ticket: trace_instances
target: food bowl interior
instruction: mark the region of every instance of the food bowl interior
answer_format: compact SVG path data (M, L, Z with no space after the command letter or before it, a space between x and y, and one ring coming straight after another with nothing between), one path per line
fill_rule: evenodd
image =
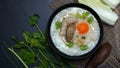
M82 4L74 3L70 3L72 4L67 4L57 9L51 16L48 23L48 34L51 44L51 48L63 57L71 59L80 59L85 58L93 54L99 47L99 45L102 39L103 35L103 27L100 19L98 15L94 10L87 6Z

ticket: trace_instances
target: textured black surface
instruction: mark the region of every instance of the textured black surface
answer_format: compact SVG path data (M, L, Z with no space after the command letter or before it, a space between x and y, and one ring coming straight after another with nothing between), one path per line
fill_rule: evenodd
M12 46L14 43L11 39L10 37L13 35L15 35L19 38L22 39L22 32L25 31L30 31L32 32L36 30L35 28L30 27L28 23L29 17L31 15L34 13L36 13L40 15L39 26L41 27L42 31L46 31L45 30L47 26L46 26L48 22L48 20L53 11L49 6L49 4L50 4L52 0L0 0L0 68L15 68L15 66L11 63L10 62L6 57L5 54L2 49L3 49L3 47L2 42L5 41L8 43L8 46ZM8 57L12 58L13 61L14 59L14 58L9 56ZM8 54L7 50L6 49L6 54Z

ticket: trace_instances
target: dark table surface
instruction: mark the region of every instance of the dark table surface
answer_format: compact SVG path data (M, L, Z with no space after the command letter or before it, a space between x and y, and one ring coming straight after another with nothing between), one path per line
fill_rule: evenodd
M49 4L53 1L51 0L0 0L0 68L15 68L11 62L10 64L10 61L6 58L4 53L2 49L3 44L1 43L4 41L8 43L8 46L11 46L15 43L11 40L11 36L13 35L17 35L18 38L22 39L22 32L25 31L30 31L32 32L36 30L35 28L31 28L29 25L28 20L29 20L29 16L33 14L34 13L36 13L40 15L39 26L41 27L42 31L46 31L45 30L47 26L46 26L48 22L49 18L53 11L49 6ZM8 57L10 57L9 55Z
M3 41L7 42L7 43L9 47L13 45L15 43L11 40L11 36L14 35L16 35L19 39L23 39L22 36L22 32L24 31L28 31L33 32L37 30L35 28L30 26L29 23L29 16L30 16L34 13L36 13L40 15L39 24L39 25L43 32L46 30L48 22L50 16L53 12L54 11L50 8L49 4L50 6L50 3L54 0L0 0L0 68L16 68L13 63L10 62L8 58L10 58L14 61L15 58L12 56L8 55L9 54L10 54L7 49L7 47L5 53L3 50L4 45L3 44L2 45ZM84 68L85 63L86 65L87 59L83 59L85 60L71 60L71 62L75 64L78 68ZM103 68L101 65L100 68ZM8 56L6 56L7 54Z

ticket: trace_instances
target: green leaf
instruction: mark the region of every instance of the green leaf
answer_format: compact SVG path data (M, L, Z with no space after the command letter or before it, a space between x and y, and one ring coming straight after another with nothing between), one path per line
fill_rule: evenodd
M30 32L23 32L23 36L26 42L28 43L32 42L30 40L32 36Z
M92 24L94 20L92 16L91 16L87 18L87 22L90 24Z
M71 48L72 46L73 48L74 43L71 41L70 41L66 43L67 46Z
M80 44L80 50L82 50L83 51L88 49L88 45L86 45L82 44L81 46Z
M20 42L20 40L14 35L13 34L12 38L18 45Z
M30 64L35 63L35 59L36 57L34 53L26 50L25 49L21 49L19 53L18 51L18 53L22 59L27 65Z
M34 15L30 16L29 22L31 26L35 26L33 25L37 24L39 16L38 14L32 14Z
M18 49L24 47L24 45L17 44L13 46L14 48Z
M26 34L29 38L30 37L31 39L32 35L31 32L26 31L22 33Z
M81 17L84 19L91 13L88 12L83 12Z
M40 40L40 41L42 44L46 43L47 45L46 41L47 42L46 38L44 37L43 36Z
M62 24L62 22L58 21L55 23L56 30L57 29L61 28Z
M20 45L24 45L25 43L23 41L19 41L18 45L19 44Z
M30 42L31 47L38 47L40 44L38 39L32 38L31 37Z
M41 38L41 34L38 32L34 32L33 35L34 38L40 39Z
M81 14L78 12L77 11L75 15L77 18L81 18Z

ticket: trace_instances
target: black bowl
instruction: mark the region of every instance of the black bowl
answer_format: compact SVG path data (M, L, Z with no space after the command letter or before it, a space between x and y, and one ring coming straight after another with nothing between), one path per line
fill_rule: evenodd
M99 47L99 45L102 39L103 35L103 28L101 20L97 13L92 9L89 7L85 5L76 3L70 3L72 4L67 4L61 7L56 10L55 11L51 16L48 23L48 35L51 45L50 47L60 55L63 57L70 59L82 59L87 57L95 53L95 52ZM82 55L78 56L71 56L67 55L60 51L58 51L60 50L56 48L51 38L50 33L50 27L53 20L53 19L56 15L57 14L64 9L69 8L70 7L76 7L84 9L88 11L95 17L98 22L100 29L100 37L97 44L96 45L91 51Z

